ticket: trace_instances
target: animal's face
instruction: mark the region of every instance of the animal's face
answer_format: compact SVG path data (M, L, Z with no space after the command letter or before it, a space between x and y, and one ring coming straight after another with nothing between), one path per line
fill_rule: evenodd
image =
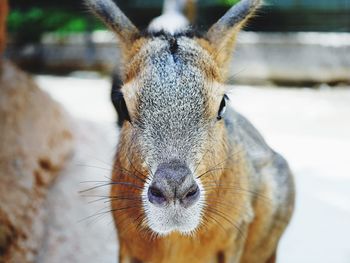
M200 224L202 208L205 202L205 193L201 181L197 178L203 170L196 168L213 141L212 137L223 137L219 129L223 124L221 118L225 109L224 86L218 83L218 69L210 53L200 45L195 39L184 35L174 37L163 33L158 36L148 38L139 51L132 58L129 65L130 81L123 86L122 91L131 123L128 127L130 133L134 134L133 143L139 145L141 161L148 172L149 180L144 186L143 193L143 205L149 227L160 234L165 234L175 230L185 233L193 231ZM138 71L130 67L137 65Z
M222 160L226 153L226 132L222 118L226 105L225 91L221 83L231 56L235 37L237 32L259 4L260 0L243 0L233 7L216 23L212 26L202 39L187 36L186 32L164 34L160 32L154 36L144 36L137 29L111 0L85 0L94 13L98 16L118 35L124 59L123 84L122 89L117 91L117 100L115 104L119 115L125 119L121 133L117 163L136 165L139 170L146 171L147 177L142 188L142 209L149 227L156 233L165 234L174 231L189 233L195 230L200 224L207 190L202 179L203 174L210 172L209 168ZM129 182L116 182L120 184L137 187ZM132 180L130 176L124 180Z
M132 78L123 86L122 91L132 126L139 136L144 158L151 167L156 166L161 163L176 159L188 162L187 158L193 160L188 165L193 165L204 144L208 140L208 136L218 120L220 105L224 97L225 90L223 85L217 84L217 68L209 53L200 46L195 39L184 36L172 39L162 35L157 37L150 38L140 51L131 59L131 65L138 65L138 70L128 69L134 72ZM176 50L171 49L176 45Z

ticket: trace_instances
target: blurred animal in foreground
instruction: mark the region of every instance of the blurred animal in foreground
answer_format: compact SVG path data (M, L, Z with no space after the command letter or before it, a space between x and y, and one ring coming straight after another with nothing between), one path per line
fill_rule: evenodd
M3 51L6 43L6 20L8 12L8 2L4 0L2 0L0 3L0 53L1 55Z
M40 89L32 78L10 62L2 58L2 52L6 45L6 18L8 6L6 0L0 0L0 7L0 262L23 262L27 263L38 262L37 257L44 237L47 233L46 228L47 224L46 219L47 212L46 205L46 195L60 172L65 166L72 155L73 147L73 137L70 118L60 105L51 99L51 97Z
M235 40L238 32L259 6L260 0L242 0L234 6L204 34L193 31L182 13L184 1L166 1L166 5L171 6L164 15L152 21L146 32L140 32L111 0L86 0L87 6L119 37L123 58L122 81L113 92L113 101L118 113L121 129L111 185L111 205L120 243L120 263L143 262L161 263L182 262L213 262L270 263L275 261L278 242L291 217L294 203L294 187L291 173L285 160L269 147L255 128L229 105L227 88L224 84Z

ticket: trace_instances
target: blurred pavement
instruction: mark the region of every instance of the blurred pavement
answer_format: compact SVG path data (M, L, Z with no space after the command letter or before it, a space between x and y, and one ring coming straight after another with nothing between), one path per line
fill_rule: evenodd
M292 222L284 236L279 249L279 263L350 263L350 257L350 120L350 87L334 89L325 87L318 90L303 88L299 89L237 86L229 93L233 106L251 120L272 147L286 157L295 175L297 190L296 210ZM105 215L102 219L79 222L80 219L97 212L99 208L87 202L94 199L79 196L78 191L84 188L79 182L89 180L106 180L105 176L109 176L117 135L114 110L109 100L110 88L109 79L66 77L37 76L36 79L40 87L48 92L79 120L77 127L79 133L77 153L72 163L53 190L61 194L62 200L67 203L65 208L60 208L65 214L64 218L53 216L57 226L65 230L63 237L56 234L48 234L47 241L54 248L59 239L76 238L77 247L70 247L60 252L54 249L47 255L41 255L42 263L46 257L57 259L49 262L74 262L101 262L114 262L116 258L115 234L109 215ZM107 194L108 188L97 189L99 195ZM80 244L77 239L84 236L84 244ZM58 255L62 253L71 254L64 256ZM109 206L102 202L102 207ZM56 216L58 211L51 211ZM89 244L96 247L89 249Z

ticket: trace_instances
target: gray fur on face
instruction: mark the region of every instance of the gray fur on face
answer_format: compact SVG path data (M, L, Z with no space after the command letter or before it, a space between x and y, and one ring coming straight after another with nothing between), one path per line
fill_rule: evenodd
M154 170L158 164L176 159L192 167L194 166L199 153L203 151L202 146L208 135L208 129L213 120L206 117L209 105L208 92L211 88L203 72L198 65L198 59L204 52L201 48L194 44L194 40L184 37L177 38L177 52L171 53L171 43L161 37L157 37L152 40L142 52L147 54L144 58L141 71L136 78L139 88L137 96L137 116L134 122L139 131L141 148L143 149L143 155Z
M175 162L179 165L173 169L180 173L179 166L188 167L189 172L186 178L188 182L196 182L200 190L199 198L195 203L188 207L182 205L178 202L170 202L166 207L157 207L150 202L147 195L151 182L146 183L142 192L143 208L145 212L147 224L154 232L164 236L174 230L186 235L193 233L200 224L205 200L205 191L195 173L195 168L202 156L211 128L217 122L216 117L209 114L213 96L222 97L207 76L203 68L204 60L210 61L209 54L200 47L193 39L183 36L178 37L168 36L158 36L151 39L142 48L134 59L141 63L139 71L132 82L125 85L123 89L127 103L133 104L131 111L131 120L137 145L142 149L140 155L146 162L151 174L155 174L161 164ZM172 178L168 178L166 183L173 185ZM219 98L217 104L218 108L221 99ZM157 180L154 175L151 181Z

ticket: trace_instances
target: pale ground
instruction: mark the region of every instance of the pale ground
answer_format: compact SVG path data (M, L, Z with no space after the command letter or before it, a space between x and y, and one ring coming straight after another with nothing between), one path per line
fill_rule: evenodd
M279 249L279 263L350 263L350 155L348 151L350 147L350 89L292 89L256 88L239 86L233 89L230 96L234 107L250 119L262 133L270 145L285 156L294 172L297 189L296 211L291 224L284 236ZM88 187L78 182L89 180L106 180L103 176L109 176L109 169L116 142L116 133L114 123L115 115L109 100L110 85L107 79L90 79L42 76L37 76L36 79L40 86L66 107L67 111L79 119L77 126L78 134L76 156L52 191L57 193L50 200L51 216L55 222L48 233L47 240L48 253L41 255L41 262L115 262L116 249L113 225L108 215L104 215L102 219L94 218L79 223L79 220L99 210L92 204L88 204L89 198L78 196L77 191ZM59 250L57 243L73 242L74 244ZM57 209L51 205L56 202ZM106 190L98 190L105 194ZM57 200L57 195L62 197Z

